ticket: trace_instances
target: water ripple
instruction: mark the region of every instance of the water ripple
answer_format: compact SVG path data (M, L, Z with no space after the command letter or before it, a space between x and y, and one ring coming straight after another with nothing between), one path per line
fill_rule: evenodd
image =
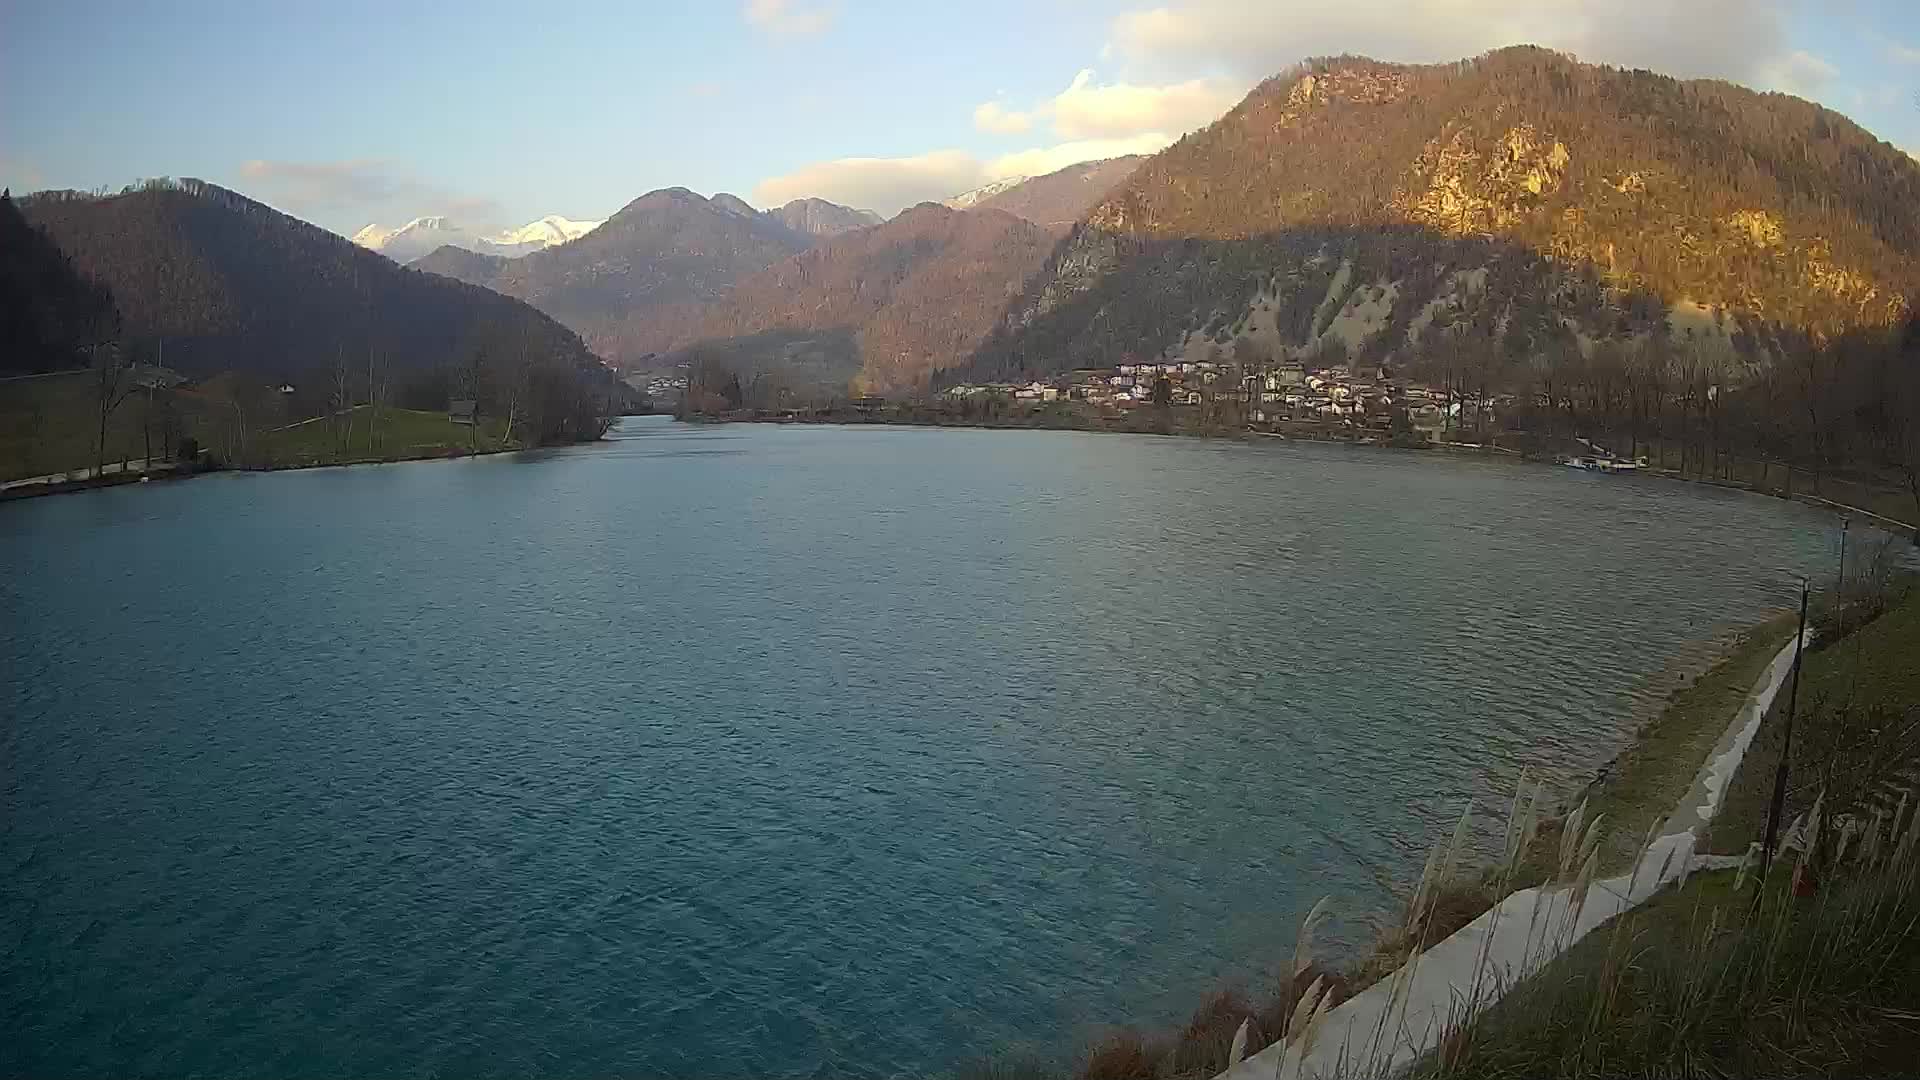
M611 445L506 458L205 480L0 506L0 869L0 1074L224 1076L916 1076L1010 1046L1063 1054L1102 1023L1169 1021L1220 980L1268 978L1307 905L1330 891L1354 939L1470 793L1486 797L1527 765L1574 784L1616 751L1673 657L1792 598L1781 568L1825 565L1831 523L1795 505L1659 481L1346 448L1012 432L682 426L630 421Z

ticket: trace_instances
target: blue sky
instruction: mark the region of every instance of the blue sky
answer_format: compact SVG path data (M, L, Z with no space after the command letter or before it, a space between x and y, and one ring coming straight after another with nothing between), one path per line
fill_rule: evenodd
M438 3L272 0L251 4L0 0L0 182L15 189L116 186L150 175L198 176L236 189L340 232L442 212L474 227L519 224L546 213L601 218L648 189L679 184L704 193L732 190L760 206L807 194L890 212L1010 173L1034 173L1086 158L1155 148L1215 117L1263 76L1307 55L1354 52L1407 61L1445 60L1524 41L1570 50L1585 59L1723 79L1814 97L1905 149L1920 150L1920 20L1910 0L1834 0L1816 5L1745 0L1425 0L1289 3L1284 0L978 0L962 5L826 0L712 0L702 3Z

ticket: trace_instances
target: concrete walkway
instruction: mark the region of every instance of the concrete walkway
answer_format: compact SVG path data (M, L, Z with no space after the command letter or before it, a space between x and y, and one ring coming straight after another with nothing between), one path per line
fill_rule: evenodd
M92 467L83 467L69 471L0 482L0 491L4 491L27 487L81 481L92 478L95 471ZM156 462L150 470L147 459L128 460L124 467L117 461L104 464L100 471L101 476L118 474L122 472L133 473L163 472L172 468L172 464L164 461Z
M1446 1032L1498 1001L1506 991L1535 973L1602 923L1644 902L1667 884L1682 880L1699 865L1721 865L1727 860L1696 859L1694 850L1703 827L1711 821L1763 717L1793 669L1794 642L1781 648L1697 775L1693 785L1629 874L1593 882L1583 906L1574 908L1571 888L1565 885L1519 890L1463 929L1419 955L1402 971L1360 993L1329 1012L1311 1053L1297 1067L1296 1077L1387 1076L1405 1069L1437 1045ZM1284 1046L1276 1043L1222 1074L1219 1080L1276 1080L1287 1063Z

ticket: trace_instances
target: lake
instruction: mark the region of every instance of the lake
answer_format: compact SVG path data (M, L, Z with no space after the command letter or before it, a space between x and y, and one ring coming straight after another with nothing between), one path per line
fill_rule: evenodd
M1794 570L1831 574L1837 523L1805 506L1697 485L1362 447L1041 432L678 424L640 417L599 446L460 461L215 477L0 505L0 1075L882 1076L936 1073L992 1053L1070 1054L1107 1024L1169 1025L1222 983L1264 979L1289 957L1298 920L1323 893L1334 896L1333 946L1362 940L1472 794L1491 833L1523 765L1575 788L1619 750L1676 669L1717 636L1795 602Z

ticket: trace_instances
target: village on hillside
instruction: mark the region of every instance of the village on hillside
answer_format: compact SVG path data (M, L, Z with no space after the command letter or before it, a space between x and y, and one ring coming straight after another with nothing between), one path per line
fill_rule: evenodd
M1294 360L1253 370L1234 364L1205 361L1125 362L1109 367L1076 369L1046 380L955 384L912 398L876 395L856 396L842 406L812 409L785 394L773 395L781 400L744 400L737 410L766 420L813 413L837 415L849 409L866 414L913 405L962 416L1016 419L1022 416L1114 420L1165 407L1176 417L1260 428L1296 422L1401 434L1435 436L1445 432L1485 428L1517 406L1513 394L1476 394L1396 377L1380 365L1329 364L1323 367ZM680 401L690 385L686 371L632 377L629 384L663 405Z
M1123 363L1110 368L1079 368L1049 381L954 385L939 393L949 404L996 399L1018 409L1068 403L1113 415L1152 406L1229 410L1256 426L1288 421L1313 421L1382 430L1436 431L1480 424L1514 405L1513 395L1481 396L1395 379L1382 366L1339 364L1316 368L1295 360L1255 371L1208 360L1156 363Z

